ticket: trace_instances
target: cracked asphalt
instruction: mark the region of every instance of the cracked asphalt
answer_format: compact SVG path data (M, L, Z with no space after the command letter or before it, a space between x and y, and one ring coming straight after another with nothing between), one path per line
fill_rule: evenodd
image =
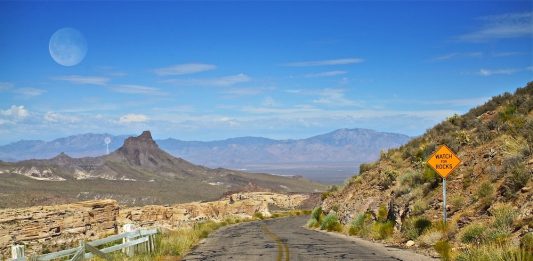
M294 217L273 219L244 223L219 229L211 234L207 239L186 256L183 260L274 260L278 261L299 260L433 260L408 251L386 247L356 239L310 230L303 227L309 216Z

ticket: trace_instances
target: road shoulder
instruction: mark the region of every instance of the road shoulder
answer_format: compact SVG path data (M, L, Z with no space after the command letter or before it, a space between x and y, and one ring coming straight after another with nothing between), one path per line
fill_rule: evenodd
M397 258L401 260L418 261L434 261L440 259L427 256L423 255L407 249L403 249L392 247L387 246L381 243L377 242L368 241L361 238L346 235L334 232L330 232L323 230L316 229L312 229L302 226L306 229L322 233L328 234L331 236L354 242L355 243L364 247L368 248L385 255L391 256Z

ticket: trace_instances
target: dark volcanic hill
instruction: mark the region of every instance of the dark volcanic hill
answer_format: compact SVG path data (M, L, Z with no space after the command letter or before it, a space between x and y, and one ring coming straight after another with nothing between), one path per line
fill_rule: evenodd
M108 155L96 157L74 158L62 153L49 160L28 160L15 163L0 163L0 206L34 205L33 201L39 202L73 201L78 199L105 198L116 198L124 203L135 204L168 203L214 199L229 191L253 190L264 190L280 192L312 192L323 189L325 186L297 177L287 177L264 174L248 173L218 168L212 169L193 164L180 158L175 157L160 149L148 130L139 136L127 138L123 146ZM11 200L20 200L21 193L31 202L15 203Z

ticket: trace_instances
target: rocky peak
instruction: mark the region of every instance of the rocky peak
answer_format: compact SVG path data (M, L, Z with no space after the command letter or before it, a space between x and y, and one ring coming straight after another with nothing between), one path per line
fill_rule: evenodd
M63 165L69 164L72 160L72 158L65 153L63 152L60 153L51 160L58 164Z
M150 131L144 131L140 136L134 137L130 137L126 139L122 148L126 147L127 148L149 148L158 147L154 140L153 139Z
M140 136L134 137L130 137L125 140L124 145L120 148L113 154L122 156L125 159L132 164L137 165L158 165L158 161L162 158L166 158L170 156L159 148L159 147L153 139L150 131L144 131Z

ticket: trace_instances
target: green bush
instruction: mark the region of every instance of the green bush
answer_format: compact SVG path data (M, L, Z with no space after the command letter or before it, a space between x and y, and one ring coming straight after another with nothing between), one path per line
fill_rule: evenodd
M377 215L377 219L379 222L383 222L387 221L388 213L387 207L383 204L378 208Z
M466 243L472 244L472 243L476 244L480 244L486 240L486 236L485 233L487 229L485 226L479 223L472 223L467 226L461 231L461 235L460 238L461 242Z
M412 212L413 215L418 215L422 214L429 208L429 204L423 199L419 199L415 201L413 205Z
M450 198L450 203L452 206L454 210L457 210L462 209L466 202L466 198L463 196L459 195L455 195L451 197Z
M531 252L533 252L533 232L530 232L526 234L520 239L520 247Z
M326 215L320 224L320 228L321 230L334 231L340 231L343 229L342 228L338 219L336 213L328 213L330 214Z
M376 166L376 163L362 163L361 165L360 163L359 170L359 174L361 174L372 169Z
M397 174L395 171L389 170L388 171L380 172L378 178L378 185L383 189L388 189L393 184L396 179Z
M311 214L311 217L319 222L321 221L322 212L323 212L321 207L316 207L312 210Z
M320 225L319 221L318 221L315 219L314 218L310 218L307 223L307 225L306 223L307 227L312 228L318 228Z
M477 198L481 203L483 205L485 205L490 206L490 203L491 205L494 194L494 188L492 184L488 181L484 181L480 186L476 194Z
M518 215L517 211L510 205L506 204L498 204L500 205L495 205L491 211L490 211L494 218L493 225L494 228L504 230L511 230L513 226L513 224L515 220Z
M423 178L425 182L429 182L432 186L433 188L437 187L437 186L441 180L441 178L431 167L427 166L425 166L423 174Z
M533 174L532 171L528 170L522 162L510 168L508 176L506 179L504 187L505 187L505 195L509 198L514 197L515 193L525 186L526 186L528 182L531 178Z
M407 238L413 240L417 238L425 232L423 231L425 231L430 228L432 224L430 220L425 217L413 217L405 221L402 227L402 234Z
M390 221L388 221L383 223L381 222L374 222L372 225L372 232L371 234L372 238L377 239L384 239L388 238L393 235L394 227L394 222Z
M402 185L406 185L412 188L413 188L420 185L424 183L425 181L424 177L421 172L414 171L410 171L401 177L400 182Z
M255 216L253 217L259 219L263 220L264 218L263 214L260 212L255 212L253 216Z
M529 251L515 247L511 245L502 245L495 244L478 247L470 247L464 250L457 256L456 261L491 261L495 260L508 261L529 261L533 260L533 253Z
M447 260L451 260L451 244L446 240L440 240L442 241L438 241L434 246L434 248L436 251L441 257L441 259L447 261Z
M312 210L311 215L311 216L307 223L307 226L311 228L315 228L320 227L322 216L322 214L323 212L321 207L316 207Z
M352 235L358 235L362 237L366 237L369 235L370 231L370 227L372 223L372 217L370 213L364 213L357 215L355 219L351 222L349 230L349 234Z

